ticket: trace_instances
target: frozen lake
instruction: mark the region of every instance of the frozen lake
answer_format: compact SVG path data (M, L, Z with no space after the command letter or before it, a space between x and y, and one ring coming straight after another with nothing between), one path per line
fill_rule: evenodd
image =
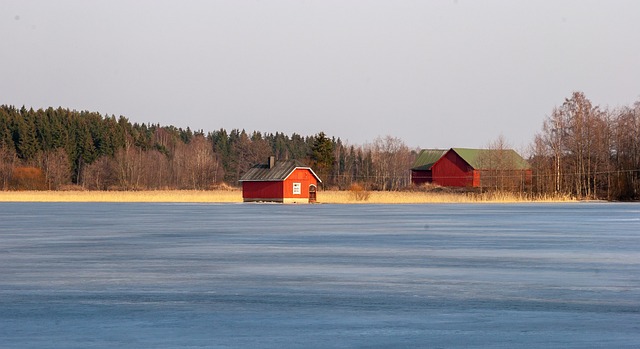
M640 347L640 204L580 203L563 204L381 205L314 205L292 206L262 204L0 203L0 348L402 348L413 347L438 348L636 348Z

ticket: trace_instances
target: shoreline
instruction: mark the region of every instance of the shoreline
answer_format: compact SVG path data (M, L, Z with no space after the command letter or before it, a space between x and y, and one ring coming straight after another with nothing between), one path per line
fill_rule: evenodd
M0 202L107 202L122 203L127 202L150 203L242 203L242 190L178 190L114 191L0 191ZM547 202L575 202L579 201L568 197L540 197L534 199L511 193L490 193L476 194L454 193L414 192L409 191L403 192L370 191L367 200L357 200L352 192L346 191L327 190L318 192L318 204L418 204L441 203L524 203Z

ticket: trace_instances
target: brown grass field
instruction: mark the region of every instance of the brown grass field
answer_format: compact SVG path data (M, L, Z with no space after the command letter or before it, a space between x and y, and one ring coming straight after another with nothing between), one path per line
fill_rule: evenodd
M242 203L242 190L214 190L206 191L184 190L160 190L158 191L4 191L0 192L0 202L147 202L206 203ZM559 202L576 201L572 198L562 196L556 197L541 197L533 198L510 193L449 193L427 192L398 192L376 191L368 192L368 198L358 200L352 191L318 191L318 202L336 204L417 204L440 203L508 203L531 202Z

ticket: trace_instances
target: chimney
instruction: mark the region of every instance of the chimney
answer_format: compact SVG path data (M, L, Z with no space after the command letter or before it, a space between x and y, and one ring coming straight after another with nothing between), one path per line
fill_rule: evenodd
M269 169L273 168L275 164L275 158L274 156L270 156L268 160L268 165Z

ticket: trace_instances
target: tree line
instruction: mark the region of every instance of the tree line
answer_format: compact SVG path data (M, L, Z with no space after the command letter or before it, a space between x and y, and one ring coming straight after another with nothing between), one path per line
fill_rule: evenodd
M279 159L297 159L310 165L323 181L324 188L346 189L356 185L371 190L398 190L410 187L410 169L419 150L410 148L400 139L392 136L378 137L373 142L362 145L350 145L322 132L312 136L292 135L219 129L208 133L155 124L132 123L125 117L59 108L40 109L36 110L3 105L0 109L0 188L4 190L29 189L59 190L67 187L102 190L209 189L223 185L238 186L240 177L254 164L263 163L272 155ZM636 200L640 198L640 101L628 106L611 109L595 105L581 92L575 92L547 116L526 155L532 168L532 181L526 186L505 185L508 169L494 176L499 179L487 186L502 190L509 188L529 193L570 195L579 198L623 200ZM501 138L488 144L486 148L508 148L505 139ZM492 163L505 162L493 158Z
M415 155L401 140L388 136L365 146L350 146L321 132L313 136L302 136L298 134L248 132L236 129L229 131L222 129L207 133L156 124L131 123L125 116L104 115L94 112L72 110L61 108L31 109L2 105L0 109L0 189L5 190L36 189L55 190L80 187L89 190L211 189L223 185L238 186L240 177L252 166L264 162L272 155L279 159L297 159L312 166L321 178L325 187L346 188L355 182L362 183L373 189L395 190L408 186L410 177L407 172Z
M612 109L595 105L581 92L575 92L560 106L556 107L543 123L542 130L536 135L532 146L530 160L536 175L535 190L544 193L564 193L580 198L623 200L636 200L640 198L640 100L631 105Z

